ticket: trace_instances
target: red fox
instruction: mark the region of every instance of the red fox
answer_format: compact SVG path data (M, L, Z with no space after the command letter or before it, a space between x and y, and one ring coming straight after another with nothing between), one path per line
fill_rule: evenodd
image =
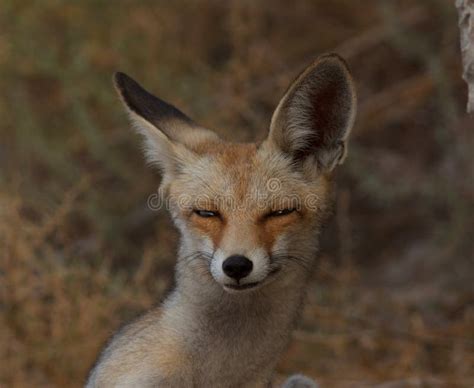
M331 181L334 168L343 162L347 152L347 140L355 118L356 106L355 86L345 61L335 54L322 55L300 74L282 97L271 119L268 137L260 143L239 144L223 141L213 132L199 126L176 108L151 94L124 73L115 73L115 85L137 131L144 136L147 160L158 166L162 173L161 191L181 236L176 267L176 287L160 307L152 309L116 333L102 352L88 378L87 387L272 387L272 376L280 355L286 349L302 308L306 289L316 258L319 232L331 209ZM283 387L316 387L315 382L297 374L286 381Z

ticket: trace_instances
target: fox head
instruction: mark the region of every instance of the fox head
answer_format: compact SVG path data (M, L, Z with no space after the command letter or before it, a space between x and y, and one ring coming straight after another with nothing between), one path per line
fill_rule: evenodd
M331 176L335 167L343 162L347 152L347 140L355 118L356 104L355 87L345 62L336 54L321 56L304 70L290 86L280 101L272 117L267 138L263 142L246 144L230 143L220 139L214 132L201 127L176 108L149 93L124 73L115 73L115 85L136 129L144 137L147 160L160 168L163 177L160 189L182 237L178 262L177 281L190 277L234 293L261 288L270 283L292 278L300 273L309 274L313 265L317 247L317 235L330 207Z

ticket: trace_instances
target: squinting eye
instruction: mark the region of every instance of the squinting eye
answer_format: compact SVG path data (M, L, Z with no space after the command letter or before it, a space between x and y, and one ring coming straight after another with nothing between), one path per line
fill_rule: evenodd
M195 211L194 209L194 213L199 216L205 218L215 217L219 217L220 216L219 212L215 211L205 210L200 210L196 209Z
M293 208L289 208L291 209L283 209L275 211L273 211L267 214L267 217L278 217L287 215L297 210Z

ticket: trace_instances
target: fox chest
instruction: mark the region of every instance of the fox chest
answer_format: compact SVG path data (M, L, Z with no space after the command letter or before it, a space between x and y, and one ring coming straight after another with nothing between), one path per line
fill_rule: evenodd
M279 359L281 353L287 345L288 337L283 331L269 327L265 330L244 325L240 327L235 327L229 331L224 328L214 333L206 332L206 341L199 341L195 336L192 346L192 351L188 360L193 379L193 385L198 387L203 386L238 387L264 387L268 386L273 371Z

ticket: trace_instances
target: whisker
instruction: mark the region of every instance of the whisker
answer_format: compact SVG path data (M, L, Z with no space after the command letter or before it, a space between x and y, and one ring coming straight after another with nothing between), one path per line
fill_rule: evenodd
M294 263L304 269L305 271L310 272L312 269L312 261L305 257L304 256L302 257L291 254L285 253L280 253L276 251L272 254L271 258L274 263Z
M184 262L184 265L189 266L194 263L197 262L201 262L206 264L206 270L207 268L209 263L212 259L211 255L205 252L201 251L195 251L190 254L185 256L180 259L183 264ZM198 266L201 268L204 266Z

